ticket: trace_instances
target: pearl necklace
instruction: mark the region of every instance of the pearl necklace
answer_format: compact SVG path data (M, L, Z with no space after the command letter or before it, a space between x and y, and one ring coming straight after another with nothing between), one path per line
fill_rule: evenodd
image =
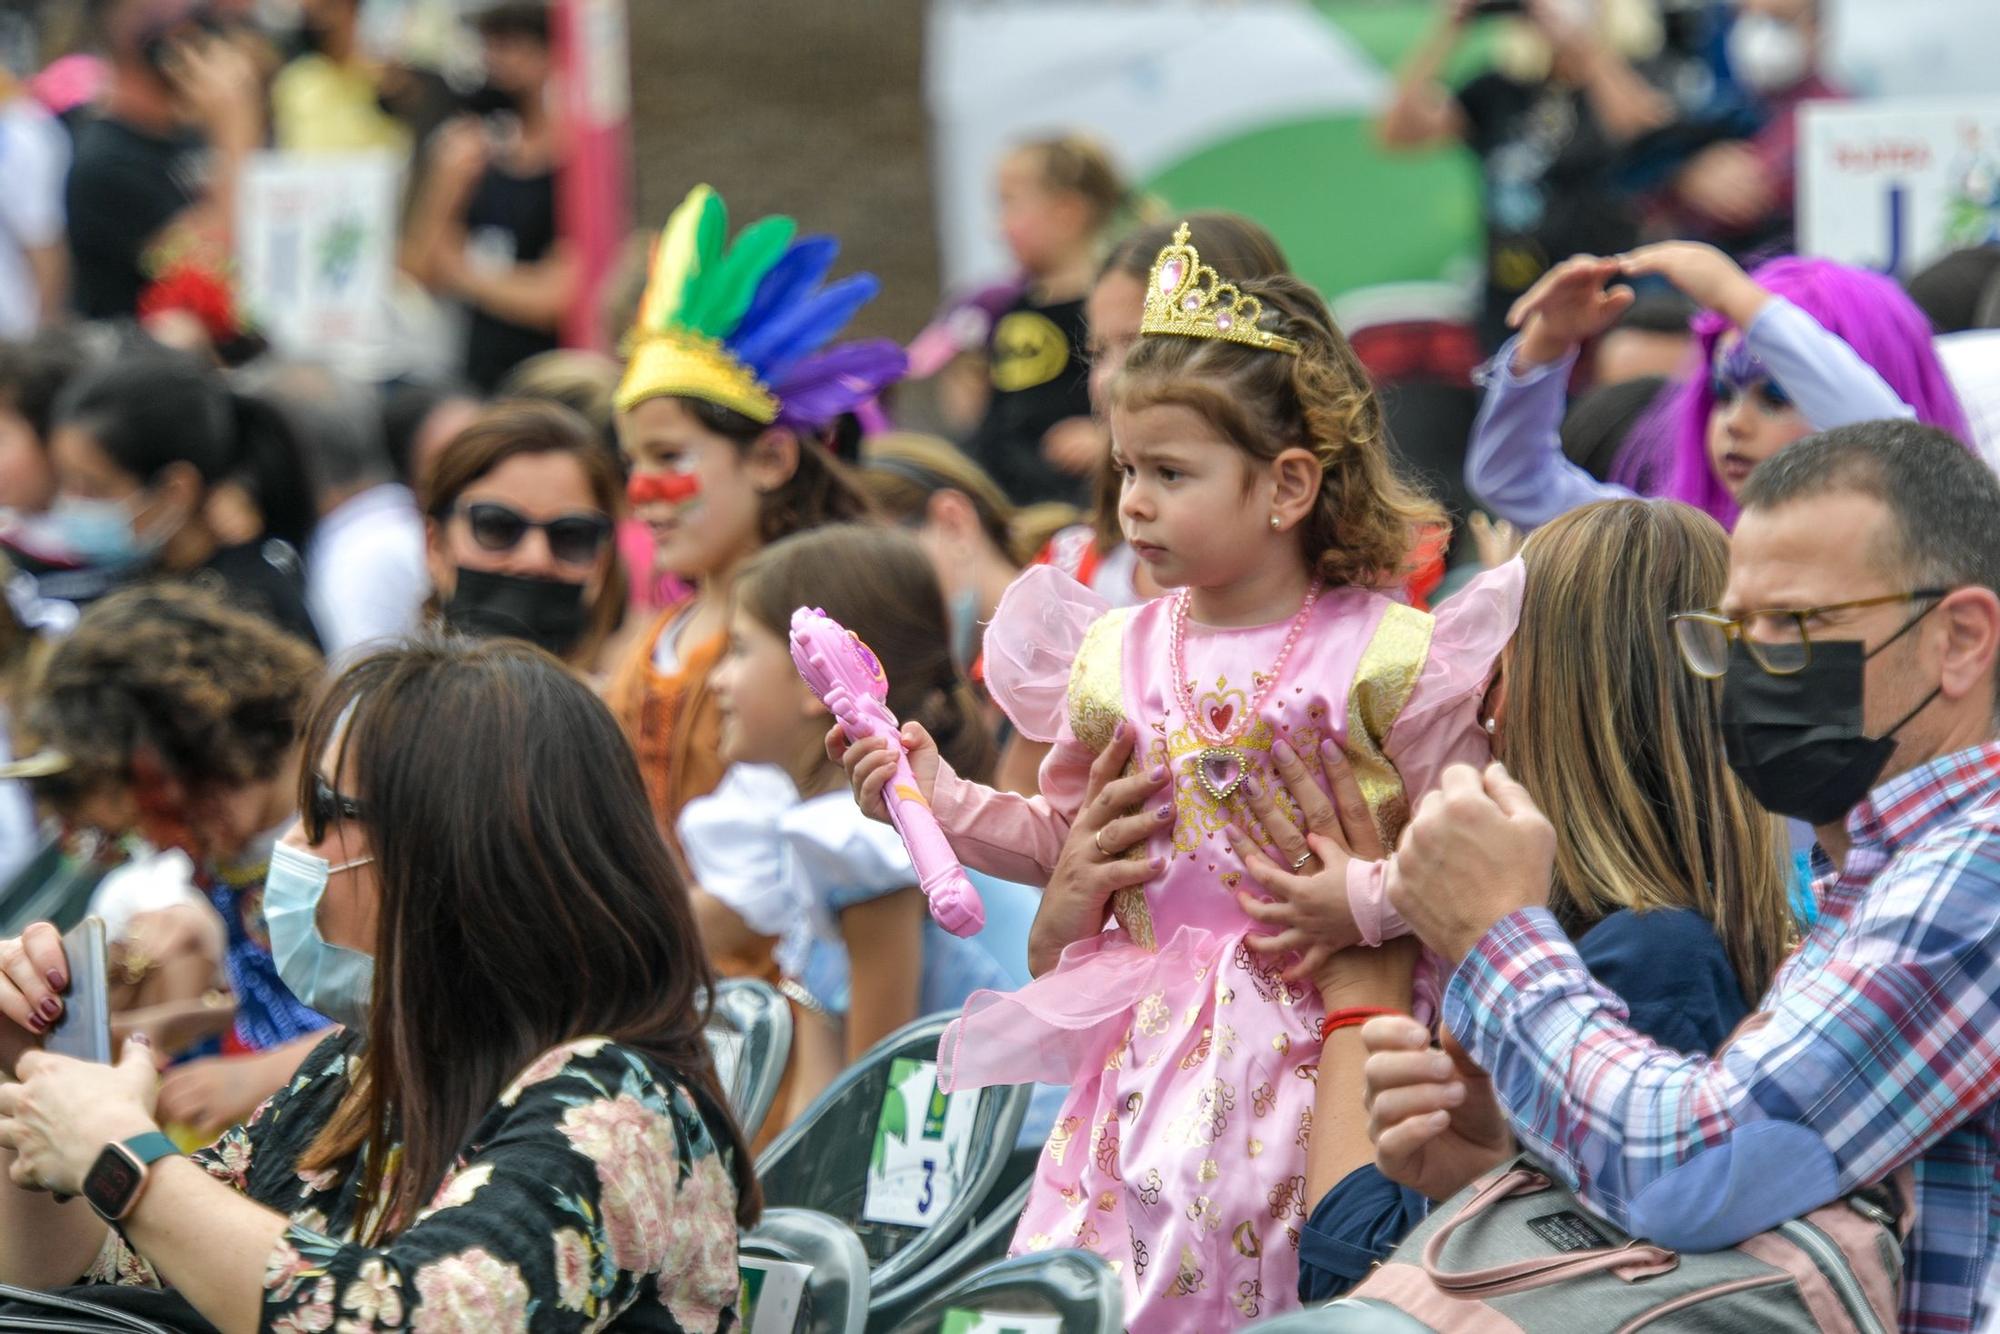
M1193 697L1193 684L1186 665L1185 639L1192 592L1185 587L1176 593L1171 610L1170 649L1176 701L1197 737L1208 744L1193 757L1195 777L1217 802L1228 801L1245 777L1244 757L1236 742L1253 724L1278 684L1287 662L1325 585L1314 577L1269 675L1239 721L1225 731L1198 713Z

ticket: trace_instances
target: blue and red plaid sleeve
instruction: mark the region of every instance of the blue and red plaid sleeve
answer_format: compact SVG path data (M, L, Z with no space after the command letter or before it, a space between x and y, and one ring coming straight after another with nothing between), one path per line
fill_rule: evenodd
M1758 1015L1719 1058L1684 1058L1645 1041L1628 1029L1622 1004L1593 983L1568 939L1545 909L1513 914L1492 928L1457 971L1446 994L1446 1024L1491 1076L1517 1135L1590 1203L1623 1228L1687 1250L1725 1246L1874 1181L1921 1154L1917 1229L1911 1237L1906 1329L1967 1330L1990 1250L1995 1163L1991 1105L2000 1093L2000 825L1981 819L1935 827L1892 859L1843 921L1826 924L1809 959L1781 974Z

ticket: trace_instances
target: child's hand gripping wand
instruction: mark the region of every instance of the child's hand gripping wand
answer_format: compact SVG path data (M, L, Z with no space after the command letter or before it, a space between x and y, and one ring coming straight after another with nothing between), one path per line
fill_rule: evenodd
M790 652L803 679L833 714L851 743L868 736L881 736L897 755L897 766L884 794L887 811L907 849L936 922L955 935L968 936L980 931L984 922L983 905L919 789L900 739L898 720L886 709L887 680L874 653L856 636L816 608L798 608L790 623Z

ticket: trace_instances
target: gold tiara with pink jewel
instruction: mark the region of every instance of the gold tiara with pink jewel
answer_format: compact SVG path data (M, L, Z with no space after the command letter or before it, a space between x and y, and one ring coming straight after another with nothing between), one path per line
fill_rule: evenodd
M1160 251L1151 270L1140 327L1141 333L1222 340L1298 356L1302 348L1298 342L1260 328L1263 309L1260 300L1221 280L1215 269L1201 263L1197 250L1190 244L1188 224L1181 222L1170 244Z

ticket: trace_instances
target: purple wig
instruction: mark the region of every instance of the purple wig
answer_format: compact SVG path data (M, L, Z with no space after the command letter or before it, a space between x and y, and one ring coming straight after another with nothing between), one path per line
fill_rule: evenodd
M1923 421L1966 441L1970 433L1963 410L1934 351L1929 321L1891 278L1829 260L1785 256L1760 266L1749 276L1767 290L1792 302L1849 345ZM1732 529L1739 509L1709 466L1706 429L1714 403L1710 374L1715 348L1730 323L1717 313L1703 311L1692 322L1700 359L1639 423L1616 468L1616 481L1644 493L1679 500L1701 509Z

